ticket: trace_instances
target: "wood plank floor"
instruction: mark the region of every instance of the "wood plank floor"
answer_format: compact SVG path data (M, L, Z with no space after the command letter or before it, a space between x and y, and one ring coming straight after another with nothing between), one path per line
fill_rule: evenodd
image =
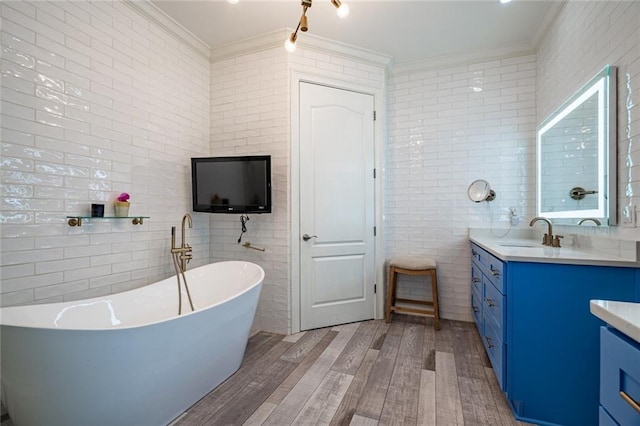
M515 420L500 389L475 327L473 323L441 320L442 330L434 331L431 318L395 314L390 325L381 320L369 321L310 331L288 336L259 332L249 339L243 362L239 370L174 421L170 426L235 425L352 425L365 426L388 425L491 425L527 425ZM1 415L1 426L13 426L3 408Z
M250 338L241 369L173 422L172 426L230 425L421 425L527 425L515 420L500 389L473 323L441 320L441 331L434 331L431 318L395 314L390 325L378 320L309 331L290 336L259 332Z

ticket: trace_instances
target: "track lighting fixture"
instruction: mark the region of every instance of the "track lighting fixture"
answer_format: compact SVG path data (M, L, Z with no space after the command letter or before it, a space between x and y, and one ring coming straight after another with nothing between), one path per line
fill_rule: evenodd
M303 9L301 16L296 29L285 41L284 46L288 53L294 52L296 49L297 32L300 31L304 32L308 31L308 18L306 14L308 9L312 6L312 0L301 0L301 4ZM347 17L349 13L349 6L340 0L330 0L332 4L337 10L337 15L341 18Z

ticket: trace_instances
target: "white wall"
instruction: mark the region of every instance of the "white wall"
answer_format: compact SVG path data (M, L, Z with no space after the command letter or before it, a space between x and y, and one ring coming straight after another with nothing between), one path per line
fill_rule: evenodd
M492 227L497 235L503 235L509 223L509 208L515 208L518 214L528 219L535 211L535 135L536 115L535 104L536 56L529 54L458 66L433 69L408 68L395 70L389 80L389 139L385 154L386 178L385 202L387 258L410 255L431 257L437 261L438 285L441 314L444 318L471 320L469 296L470 262L468 228ZM487 179L497 194L495 201L476 204L467 198L467 186L476 179ZM400 284L402 292L423 298L427 285L425 280L407 279Z
M171 225L179 226L182 215L190 210L190 157L209 154L209 61L203 46L168 20L159 25L124 2L1 2L2 62L2 214L1 292L3 305L60 301L108 294L148 284L173 273L169 253ZM130 221L86 220L81 227L68 227L65 215L88 215L91 202L106 203L106 215L113 215L113 201L121 191L131 193L131 214L151 216L142 226L133 226ZM194 265L209 262L208 220L194 217L194 229L188 233L188 240L194 247Z
M268 47L260 47L248 53L244 42L231 48L229 54L213 60L211 71L211 100L212 104L211 127L212 155L271 154L272 161L273 213L261 215L251 215L243 240L266 249L264 253L244 248L237 242L240 232L240 224L238 215L211 215L211 246L213 260L232 259L246 259L260 264L265 270L266 276L253 328L287 334L291 329L291 249L290 244L292 220L291 214L291 172L290 119L291 111L290 77L292 71L375 87L385 87L385 69L338 52L323 51L300 42L296 53L288 54L281 45L287 34L283 31L265 36L266 42L271 39L276 40ZM307 41L314 36L305 34Z
M617 168L618 222L621 222L621 211L625 206L640 205L640 105L640 25L640 2L609 1L605 2L569 2L564 5L546 36L541 42L538 53L537 76L537 117L540 122L609 63L618 67L618 118L617 127L618 143ZM605 228L568 226L556 228L559 233L592 234L630 240L640 240L639 228L628 228L620 226Z
M211 65L211 151L213 156L267 154L272 156L272 214L251 215L242 241L267 250L262 252L244 248L237 242L241 232L240 215L209 214L210 219L212 260L239 259L252 261L262 266L266 274L254 323L254 329L285 333L289 332L289 245L290 225L289 202L289 113L287 55L284 48L280 47L213 61Z

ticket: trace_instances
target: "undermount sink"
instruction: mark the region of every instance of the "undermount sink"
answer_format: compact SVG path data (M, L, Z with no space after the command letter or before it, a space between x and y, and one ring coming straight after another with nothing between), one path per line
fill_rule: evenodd
M529 243L502 243L504 244L499 244L500 246L505 247L517 247L530 248L537 247L541 246L539 244Z

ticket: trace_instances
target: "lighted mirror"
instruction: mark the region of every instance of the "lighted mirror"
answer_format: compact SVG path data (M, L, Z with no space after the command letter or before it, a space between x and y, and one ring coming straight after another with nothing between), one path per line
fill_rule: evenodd
M616 67L607 66L539 125L537 131L537 216L548 218L555 223L576 225L584 218L595 219L603 225L615 225L616 216Z
M487 181L482 179L479 179L474 181L469 185L468 190L468 196L470 200L475 202L490 201L494 200L497 194L491 189L490 185Z

